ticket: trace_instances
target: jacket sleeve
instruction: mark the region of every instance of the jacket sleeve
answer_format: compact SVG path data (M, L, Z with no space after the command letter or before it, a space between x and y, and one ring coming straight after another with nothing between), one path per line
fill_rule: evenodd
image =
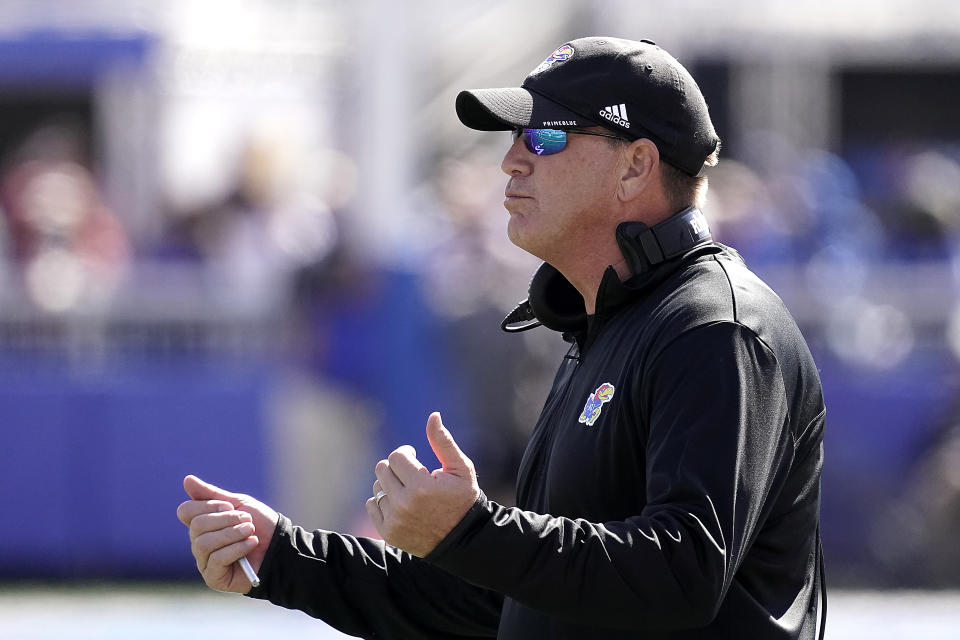
M326 622L344 633L364 638L431 639L495 638L502 605L502 595L468 584L444 571L378 540L350 536L322 530L310 532L292 524L289 519L281 515L259 573L261 585L248 593L249 597L268 600L276 605L299 610Z
M754 333L735 323L720 323L690 330L665 348L636 378L631 392L646 443L642 456L646 466L646 504L626 520L597 523L504 507L482 497L426 560L469 581L500 592L544 613L573 622L626 629L695 627L707 624L715 617L726 592L763 519L768 496L779 491L793 452L784 386L775 356Z

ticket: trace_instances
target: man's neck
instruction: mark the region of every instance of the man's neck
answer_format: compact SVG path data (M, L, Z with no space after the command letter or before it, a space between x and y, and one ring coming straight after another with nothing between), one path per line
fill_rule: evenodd
M598 290L606 270L610 265L614 268L621 280L627 279L631 274L624 258L618 253L618 260L591 260L590 266L584 265L581 269L569 267L565 269L554 265L579 292L583 298L586 311L588 315L594 315Z
M580 293L583 298L587 314L592 316L595 312L597 293L606 270L610 265L614 268L621 281L628 279L632 274L617 242L615 228L610 230L609 235L593 236L599 241L591 246L578 245L575 249L575 259L564 263L548 261L563 274L566 278ZM664 207L655 208L651 207L649 211L638 212L631 216L623 216L621 219L642 221L652 226L670 217L671 213Z

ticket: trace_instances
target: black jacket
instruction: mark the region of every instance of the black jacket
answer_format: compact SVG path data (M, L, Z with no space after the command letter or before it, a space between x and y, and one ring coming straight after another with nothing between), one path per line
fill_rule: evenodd
M504 640L539 638L814 638L819 585L816 568L824 406L817 370L803 338L780 299L746 268L736 252L710 241L656 266L641 259L625 283L609 268L599 288L596 315L576 314L575 291L556 271L539 306L575 310L561 322L573 347L564 359L521 463L515 508L503 507L482 496L458 525L423 561L378 542L321 531L308 533L282 518L261 571L262 586L249 594L323 618L347 633L376 638L448 638L495 637Z

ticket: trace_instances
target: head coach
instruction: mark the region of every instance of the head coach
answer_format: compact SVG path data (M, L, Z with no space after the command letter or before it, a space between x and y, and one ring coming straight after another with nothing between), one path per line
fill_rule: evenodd
M825 409L817 369L797 325L775 293L753 274L734 250L713 241L702 207L707 186L704 168L716 163L720 146L704 98L686 68L653 42L591 37L566 42L535 68L520 87L462 91L455 106L464 125L483 131L511 131L514 139L503 160L508 236L515 245L545 261L531 281L528 298L503 321L508 332L542 326L561 333L569 345L517 473L517 507L500 506L482 494L473 465L434 412L427 421L427 437L442 466L428 471L411 446L400 447L378 463L367 510L386 543L322 530L308 532L251 497L227 492L189 476L184 483L191 498L177 512L190 529L193 552L207 585L303 610L349 633L368 638L478 638L812 639L816 636L823 587L819 531L820 480ZM261 585L252 589L234 563L245 555L260 572Z

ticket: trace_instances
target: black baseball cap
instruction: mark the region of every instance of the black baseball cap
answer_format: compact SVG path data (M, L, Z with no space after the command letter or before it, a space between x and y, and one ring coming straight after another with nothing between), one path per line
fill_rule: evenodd
M473 129L489 131L523 128L559 128L604 126L631 139L647 138L654 142L664 160L690 175L698 175L720 142L710 118L707 105L697 84L684 67L668 53L650 40L636 41L606 37L587 37L570 41L558 48L527 76L521 87L467 90L459 93L456 100L457 115L464 124Z

